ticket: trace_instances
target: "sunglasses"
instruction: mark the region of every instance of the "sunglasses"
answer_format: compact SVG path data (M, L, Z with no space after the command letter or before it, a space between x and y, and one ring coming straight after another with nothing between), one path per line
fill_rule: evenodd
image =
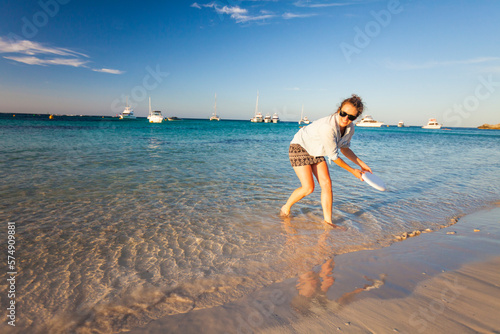
M345 112L341 110L339 112L340 117L343 117L348 116L348 119L352 121L353 121L359 116L355 115L352 115L348 114Z

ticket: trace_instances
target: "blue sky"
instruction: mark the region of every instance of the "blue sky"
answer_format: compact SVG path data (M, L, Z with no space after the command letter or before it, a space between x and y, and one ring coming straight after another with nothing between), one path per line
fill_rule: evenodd
M446 126L476 126L486 123L500 123L500 0L465 1L457 0L429 1L311 0L275 1L271 0L231 1L111 1L49 0L33 1L3 0L0 15L0 112L24 112L99 115L116 115L123 110L127 96L137 115L147 116L149 95L152 99L153 108L162 110L165 116L208 118L213 110L214 94L217 93L218 114L225 119L248 119L254 114L256 95L259 90L259 107L263 114L277 112L283 120L299 120L302 104L309 119L317 119L334 111L341 100L355 92L366 101L366 113L385 123L396 124L400 119L411 125L422 125L433 116Z

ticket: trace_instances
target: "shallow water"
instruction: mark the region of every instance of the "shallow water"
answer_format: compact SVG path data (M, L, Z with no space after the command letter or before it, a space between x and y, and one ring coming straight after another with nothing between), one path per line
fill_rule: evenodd
M455 217L475 211L500 198L500 131L471 129L427 130L408 128L357 129L351 147L388 185L388 192L378 192L335 165L330 166L333 183L335 223L347 227L345 232L323 227L319 187L313 194L294 206L291 219L283 220L277 216L278 210L299 183L288 161L288 144L298 128L297 123L257 124L246 121L222 121L188 120L149 125L146 120L126 121L106 118L64 117L49 120L45 117L1 116L0 121L1 154L0 182L2 226L0 240L7 240L7 221L16 222L18 280L16 300L19 304L17 330L38 333L84 333L117 332L140 326L160 317L223 304L263 287L307 271L336 254L389 245L396 236L408 231L439 228L452 222ZM0 298L2 308L9 302L5 293ZM1 291L6 291L6 282L0 282ZM2 252L6 253L6 242L2 242Z

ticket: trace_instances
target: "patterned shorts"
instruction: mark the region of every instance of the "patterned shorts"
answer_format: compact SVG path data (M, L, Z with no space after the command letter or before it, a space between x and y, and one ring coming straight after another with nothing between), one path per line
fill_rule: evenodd
M303 147L298 144L291 144L289 148L289 157L292 167L297 167L316 164L325 161L325 158L322 156L314 157L308 154L308 153Z

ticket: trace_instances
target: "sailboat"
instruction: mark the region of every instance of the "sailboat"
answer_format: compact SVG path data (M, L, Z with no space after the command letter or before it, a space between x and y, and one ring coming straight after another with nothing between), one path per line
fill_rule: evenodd
M310 122L308 118L306 117L308 116L303 116L304 105L302 105L301 119L300 119L298 123L299 125L302 124L310 124Z
M151 99L149 96L149 113L148 117L147 117L150 123L162 123L163 119L163 117L161 113L161 111L152 111L151 106Z
M258 111L258 104L259 96L259 92L257 92L257 99L256 103L255 114L253 118L251 118L251 122L255 122L258 123L263 122L263 118L262 114Z
M215 95L215 99L214 112L210 118L210 121L220 121L220 117L217 116L216 111L216 93Z

